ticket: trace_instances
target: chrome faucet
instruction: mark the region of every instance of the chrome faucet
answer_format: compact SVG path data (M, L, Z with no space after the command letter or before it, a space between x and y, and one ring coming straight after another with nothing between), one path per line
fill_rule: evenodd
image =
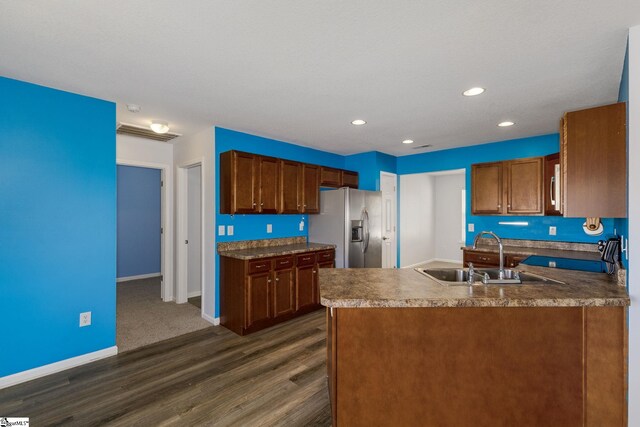
M494 232L488 231L483 231L479 233L474 238L473 249L477 249L477 244L480 238L484 235L488 235L496 239L499 249L499 277L498 275L499 280L503 280L505 275L504 270L504 256L503 245L501 240Z

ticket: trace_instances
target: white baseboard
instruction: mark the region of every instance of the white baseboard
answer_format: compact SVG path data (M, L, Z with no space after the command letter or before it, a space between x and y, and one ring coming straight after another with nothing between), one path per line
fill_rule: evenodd
M17 373L0 378L0 389L12 386L48 375L86 364L105 358L117 355L118 351L117 345L108 348L74 357L50 364Z
M157 273L144 274L142 275L130 276L118 278L116 280L117 283L129 281L134 280L146 279L149 278L158 277L162 275L163 274L159 272Z
M201 296L201 291L199 290L195 291L193 291L188 293L187 297L190 298Z
M220 325L220 318L213 318L213 317L206 314L202 313L202 318L215 326Z

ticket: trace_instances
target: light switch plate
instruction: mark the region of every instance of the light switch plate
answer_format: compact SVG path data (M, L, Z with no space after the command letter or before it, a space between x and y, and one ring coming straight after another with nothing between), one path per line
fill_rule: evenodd
M219 225L218 228L218 234L219 236L223 236L225 235L226 227L223 225Z
M232 225L228 225L227 228L227 234L228 236L232 236L234 233L234 226Z
M266 228L266 232L268 233L272 233L272 224L267 224Z
M469 223L468 226L468 232L474 232L475 228L473 223Z
M549 235L555 236L557 234L557 230L556 226L550 226L549 229Z

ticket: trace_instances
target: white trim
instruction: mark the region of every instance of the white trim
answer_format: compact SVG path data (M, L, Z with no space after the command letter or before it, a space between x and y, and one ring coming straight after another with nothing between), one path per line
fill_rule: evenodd
M122 277L116 279L116 282L119 283L128 281L144 279L162 276L162 272L157 272L159 273L152 273L139 275Z
M174 244L173 240L174 236L174 209L173 164L148 162L121 158L116 158L116 164L120 165L142 167L160 169L163 183L161 191L161 220L163 231L161 242L162 247L161 256L161 273L163 277L161 289L161 299L166 302L174 300Z
M186 303L188 299L187 265L188 261L188 254L184 242L188 233L187 215L186 214L188 201L187 196L188 187L187 176L187 169L194 167L200 166L201 170L201 253L203 256L201 263L201 290L202 300L205 301L205 262L204 258L206 237L204 224L205 216L205 164L204 157L200 157L176 164L177 212L177 229L178 233L177 244L177 265L178 279L176 285L176 303ZM204 303L201 308L201 314L204 315Z
M204 313L201 314L202 318L208 322L214 324L212 325L216 326L220 325L220 318L214 318Z
M15 385L65 370L117 355L118 351L117 346L107 348L60 361L10 375L4 377L0 377L0 389Z
M389 268L397 268L399 264L398 256L399 238L398 222L399 200L399 193L398 189L399 185L399 179L397 174L383 171L380 171L380 190L382 193L382 188L383 176L387 176L394 179L394 187L395 199L394 204L395 210L393 213L394 243L391 246L393 266ZM382 206L383 212L384 216L384 206ZM380 252L385 253L382 248ZM383 247L384 249L384 241L383 243Z
M202 295L202 293L199 289L198 291L193 291L188 293L188 298L190 298L197 297Z

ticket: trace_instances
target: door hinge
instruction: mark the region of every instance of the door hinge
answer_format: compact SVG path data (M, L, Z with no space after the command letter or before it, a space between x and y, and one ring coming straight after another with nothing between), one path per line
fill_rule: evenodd
M185 240L185 244L188 244L188 240Z
M161 187L163 187L164 183L161 179Z
M163 227L161 227L161 231L160 229L161 234L163 234Z

